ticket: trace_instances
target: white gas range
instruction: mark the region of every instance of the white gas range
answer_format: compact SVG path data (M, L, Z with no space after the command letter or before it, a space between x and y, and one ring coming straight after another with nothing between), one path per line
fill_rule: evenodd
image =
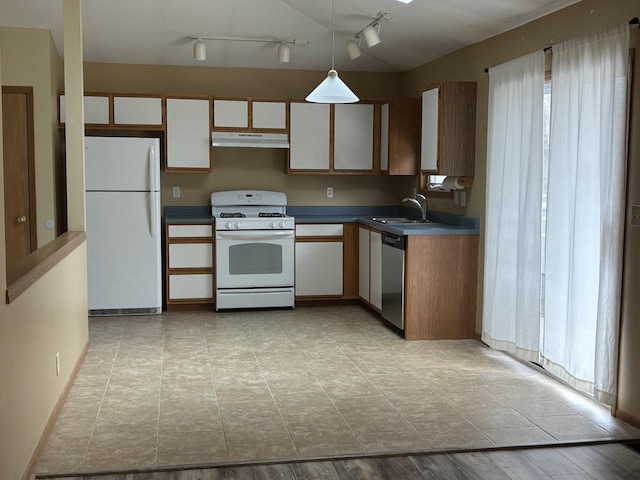
M211 194L212 215L215 219L216 291L216 310L227 309L274 307L293 307L295 299L294 280L294 257L295 221L293 217L286 215L286 194L281 192L246 190L219 191Z

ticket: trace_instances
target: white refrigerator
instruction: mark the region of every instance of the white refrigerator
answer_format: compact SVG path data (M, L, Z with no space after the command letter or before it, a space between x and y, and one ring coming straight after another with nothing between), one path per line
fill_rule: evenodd
M160 202L160 147L158 138L85 137L85 174L88 274L88 301L89 315L121 315L162 313L161 223Z

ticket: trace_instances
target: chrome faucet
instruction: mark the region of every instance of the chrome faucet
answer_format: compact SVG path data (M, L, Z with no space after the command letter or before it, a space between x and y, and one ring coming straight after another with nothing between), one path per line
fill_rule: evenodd
M417 193L416 196L418 198L411 198L407 197L402 199L402 202L407 202L412 204L416 206L420 209L422 216L423 221L427 222L428 205L427 198L423 194Z

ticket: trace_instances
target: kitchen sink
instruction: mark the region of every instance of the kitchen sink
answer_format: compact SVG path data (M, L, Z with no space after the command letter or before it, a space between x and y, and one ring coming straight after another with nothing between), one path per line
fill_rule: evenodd
M373 217L369 219L383 224L428 224L433 222L429 220L418 219L414 219L406 217Z

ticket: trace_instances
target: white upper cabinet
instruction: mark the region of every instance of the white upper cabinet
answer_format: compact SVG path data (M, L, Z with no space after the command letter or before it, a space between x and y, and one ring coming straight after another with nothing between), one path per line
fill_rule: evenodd
M84 120L85 124L109 125L110 121L109 114L109 96L105 96L85 95L83 100L84 106ZM59 98L59 103L60 123L66 123L66 111L65 96L63 93Z
M163 122L162 119L162 99L159 97L134 97L132 96L122 97L114 96L114 124L119 125L146 125L161 126Z
M290 107L290 135L289 166L290 170L321 170L328 171L330 164L330 104L322 104L291 102Z
M215 99L213 103L214 127L217 128L231 128L246 129L249 127L248 100L223 100Z
M287 113L285 101L247 100L214 99L213 106L213 126L217 129L230 129L249 132L254 131L264 131L274 130L285 131L287 126Z
M439 111L439 87L435 87L422 93L422 124L421 147L421 170L436 171L438 166L438 135L439 131L438 127Z
M209 171L211 167L210 146L210 103L208 99L167 98L166 103L167 125L166 137L167 145L167 159L166 163L167 169Z
M373 143L374 121L374 106L370 104L335 104L334 146L334 170L373 170Z
M277 129L282 130L286 129L286 102L266 101L252 101L252 127L255 129Z

